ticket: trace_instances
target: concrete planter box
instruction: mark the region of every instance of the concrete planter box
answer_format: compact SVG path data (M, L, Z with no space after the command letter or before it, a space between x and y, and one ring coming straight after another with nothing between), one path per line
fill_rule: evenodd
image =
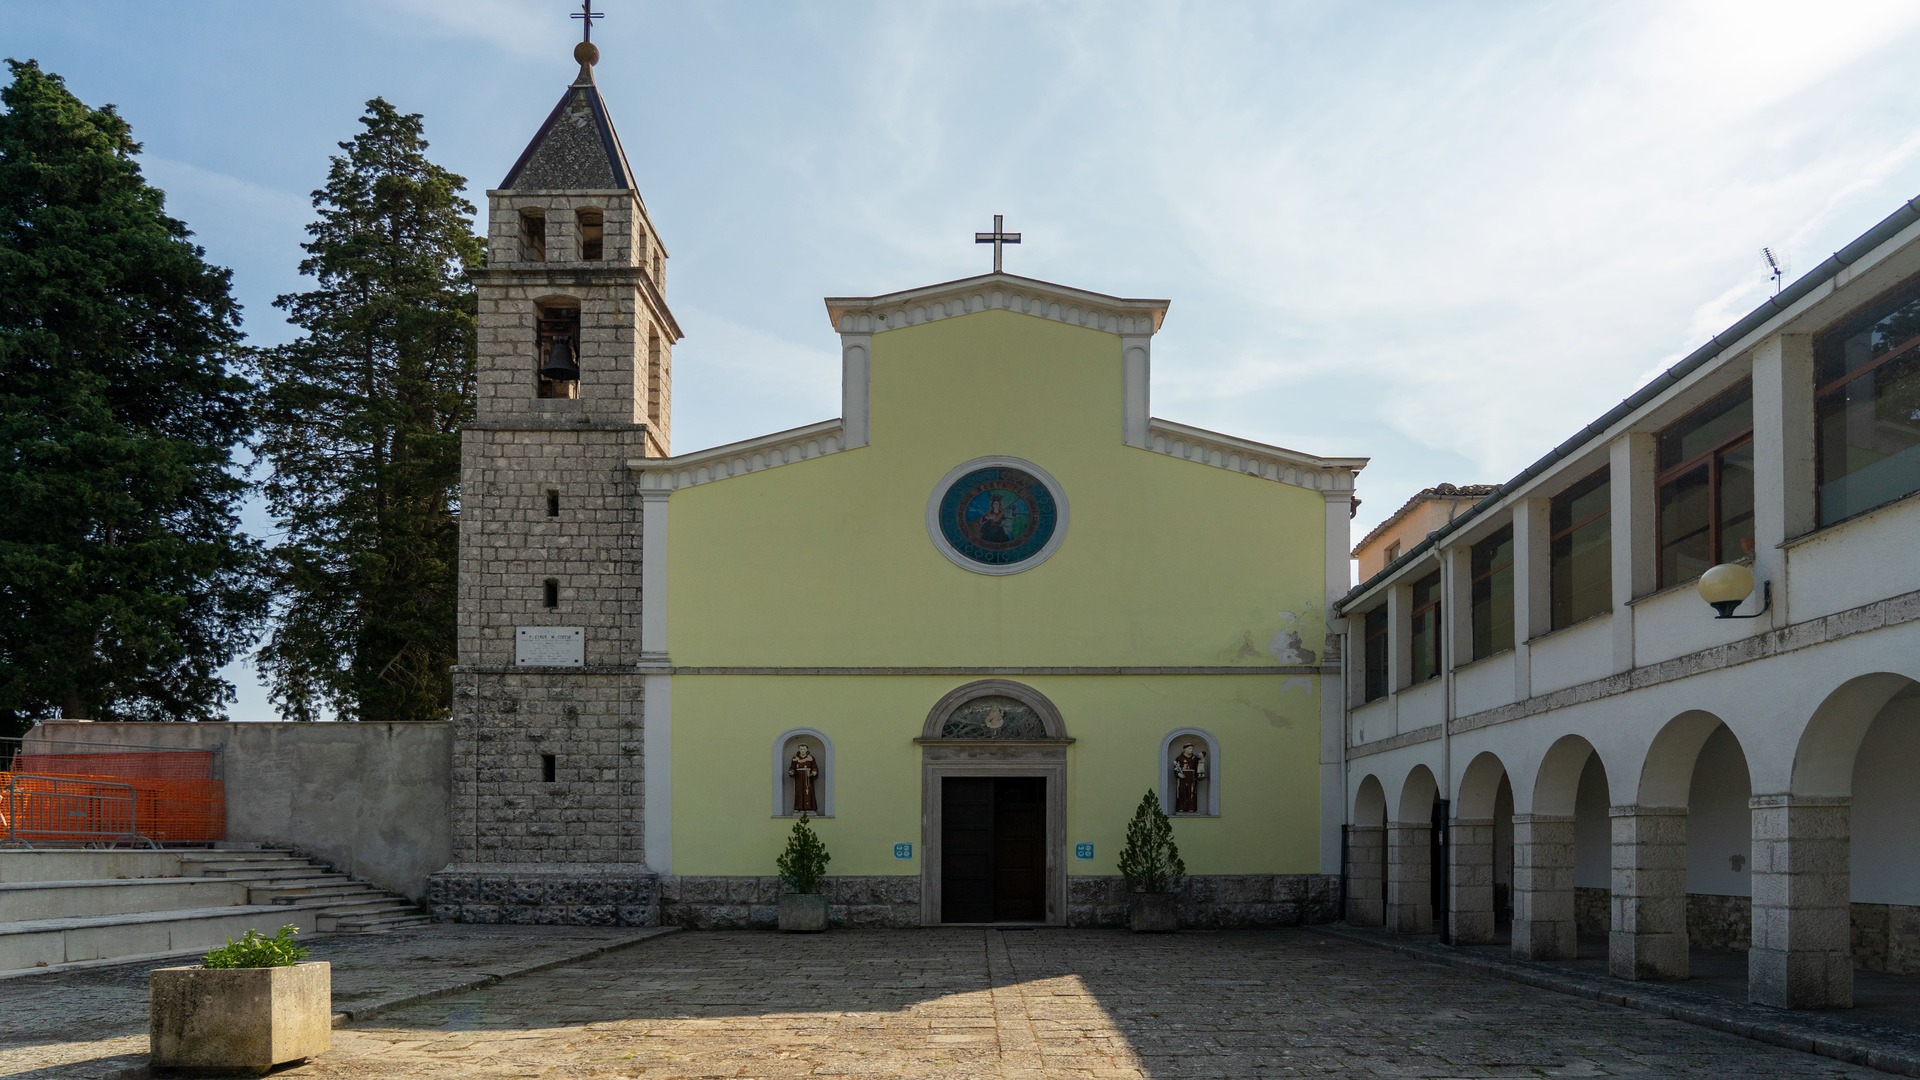
M1130 927L1132 931L1144 933L1160 933L1178 931L1179 919L1176 893L1135 893L1130 895Z
M828 906L824 896L817 894L791 894L780 897L778 911L778 926L781 931L813 933L822 932L828 928Z
M332 1023L330 963L307 962L288 967L211 969L196 966L155 969L150 976L151 1067L158 1070L232 1073L237 1070L263 1073L277 1065L319 1055L329 1048Z

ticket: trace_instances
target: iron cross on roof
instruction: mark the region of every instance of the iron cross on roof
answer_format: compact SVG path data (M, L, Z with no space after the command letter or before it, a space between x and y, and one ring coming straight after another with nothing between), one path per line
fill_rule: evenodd
M591 27L593 21L604 18L604 13L594 13L591 8L591 0L581 0L581 12L572 14L569 18L583 20L583 41L590 43L591 39Z
M1003 244L1020 244L1022 235L1017 232L1009 233L1004 231L1002 214L995 214L993 232L977 232L975 238L977 244L993 244L993 272L1002 273Z

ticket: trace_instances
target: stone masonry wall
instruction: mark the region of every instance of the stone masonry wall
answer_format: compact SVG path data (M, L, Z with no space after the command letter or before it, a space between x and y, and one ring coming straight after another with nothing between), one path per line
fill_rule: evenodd
M658 878L645 873L623 873L605 868L576 866L542 870L458 869L436 874L429 882L427 903L436 921L493 924L588 925L649 926L660 923Z
M1339 878L1331 875L1189 875L1181 891L1180 909L1183 926L1199 928L1290 926L1334 922L1340 915ZM677 877L661 879L660 922L700 929L770 929L777 925L777 906L781 890L778 877ZM855 928L905 928L921 926L921 879L917 876L829 877L823 885L832 926ZM1127 922L1127 892L1122 877L1069 877L1069 925L1081 927L1124 927Z

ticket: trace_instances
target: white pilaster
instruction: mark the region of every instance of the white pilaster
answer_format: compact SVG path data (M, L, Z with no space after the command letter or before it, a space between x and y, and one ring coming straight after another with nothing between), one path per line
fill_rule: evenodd
M846 448L865 446L870 443L870 396L871 334L860 332L841 333L843 356L843 398L842 415Z
M644 813L643 843L647 867L654 873L665 876L672 873L672 675L658 674L644 677L643 747Z
M641 491L642 506L641 633L641 664L664 663L667 656L668 525L669 491Z
M1148 444L1148 424L1150 416L1150 334L1125 334L1121 336L1123 363L1123 441L1125 445L1145 448Z
M1549 562L1550 543L1549 500L1542 498L1516 500L1513 506L1515 609L1515 700L1531 698L1530 640L1547 632L1551 626Z
M1814 411L1812 393L1814 374L1812 339L1809 335L1779 335L1764 342L1753 351L1752 399L1755 439L1755 581L1773 583L1772 627L1786 626L1789 618L1784 542L1814 529L1816 522Z
M1613 672L1625 672L1634 666L1635 638L1633 598L1653 592L1657 585L1657 553L1655 545L1655 437L1649 433L1631 431L1610 443L1611 559Z

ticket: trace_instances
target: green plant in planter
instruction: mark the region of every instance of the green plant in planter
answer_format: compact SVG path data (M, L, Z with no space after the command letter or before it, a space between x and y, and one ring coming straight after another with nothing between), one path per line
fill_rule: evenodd
M1156 793L1150 788L1141 801L1128 827L1126 841L1119 858L1119 868L1130 891L1142 893L1169 893L1178 891L1186 872L1174 839L1170 819L1163 811Z
M228 938L225 945L209 952L203 961L203 968L216 969L285 967L293 966L308 955L308 950L293 940L298 931L294 924L286 924L271 938L254 929L248 929L239 941Z
M781 880L792 892L800 894L817 894L831 857L824 844L810 827L808 817L803 814L795 823L785 850L777 857L776 864Z

